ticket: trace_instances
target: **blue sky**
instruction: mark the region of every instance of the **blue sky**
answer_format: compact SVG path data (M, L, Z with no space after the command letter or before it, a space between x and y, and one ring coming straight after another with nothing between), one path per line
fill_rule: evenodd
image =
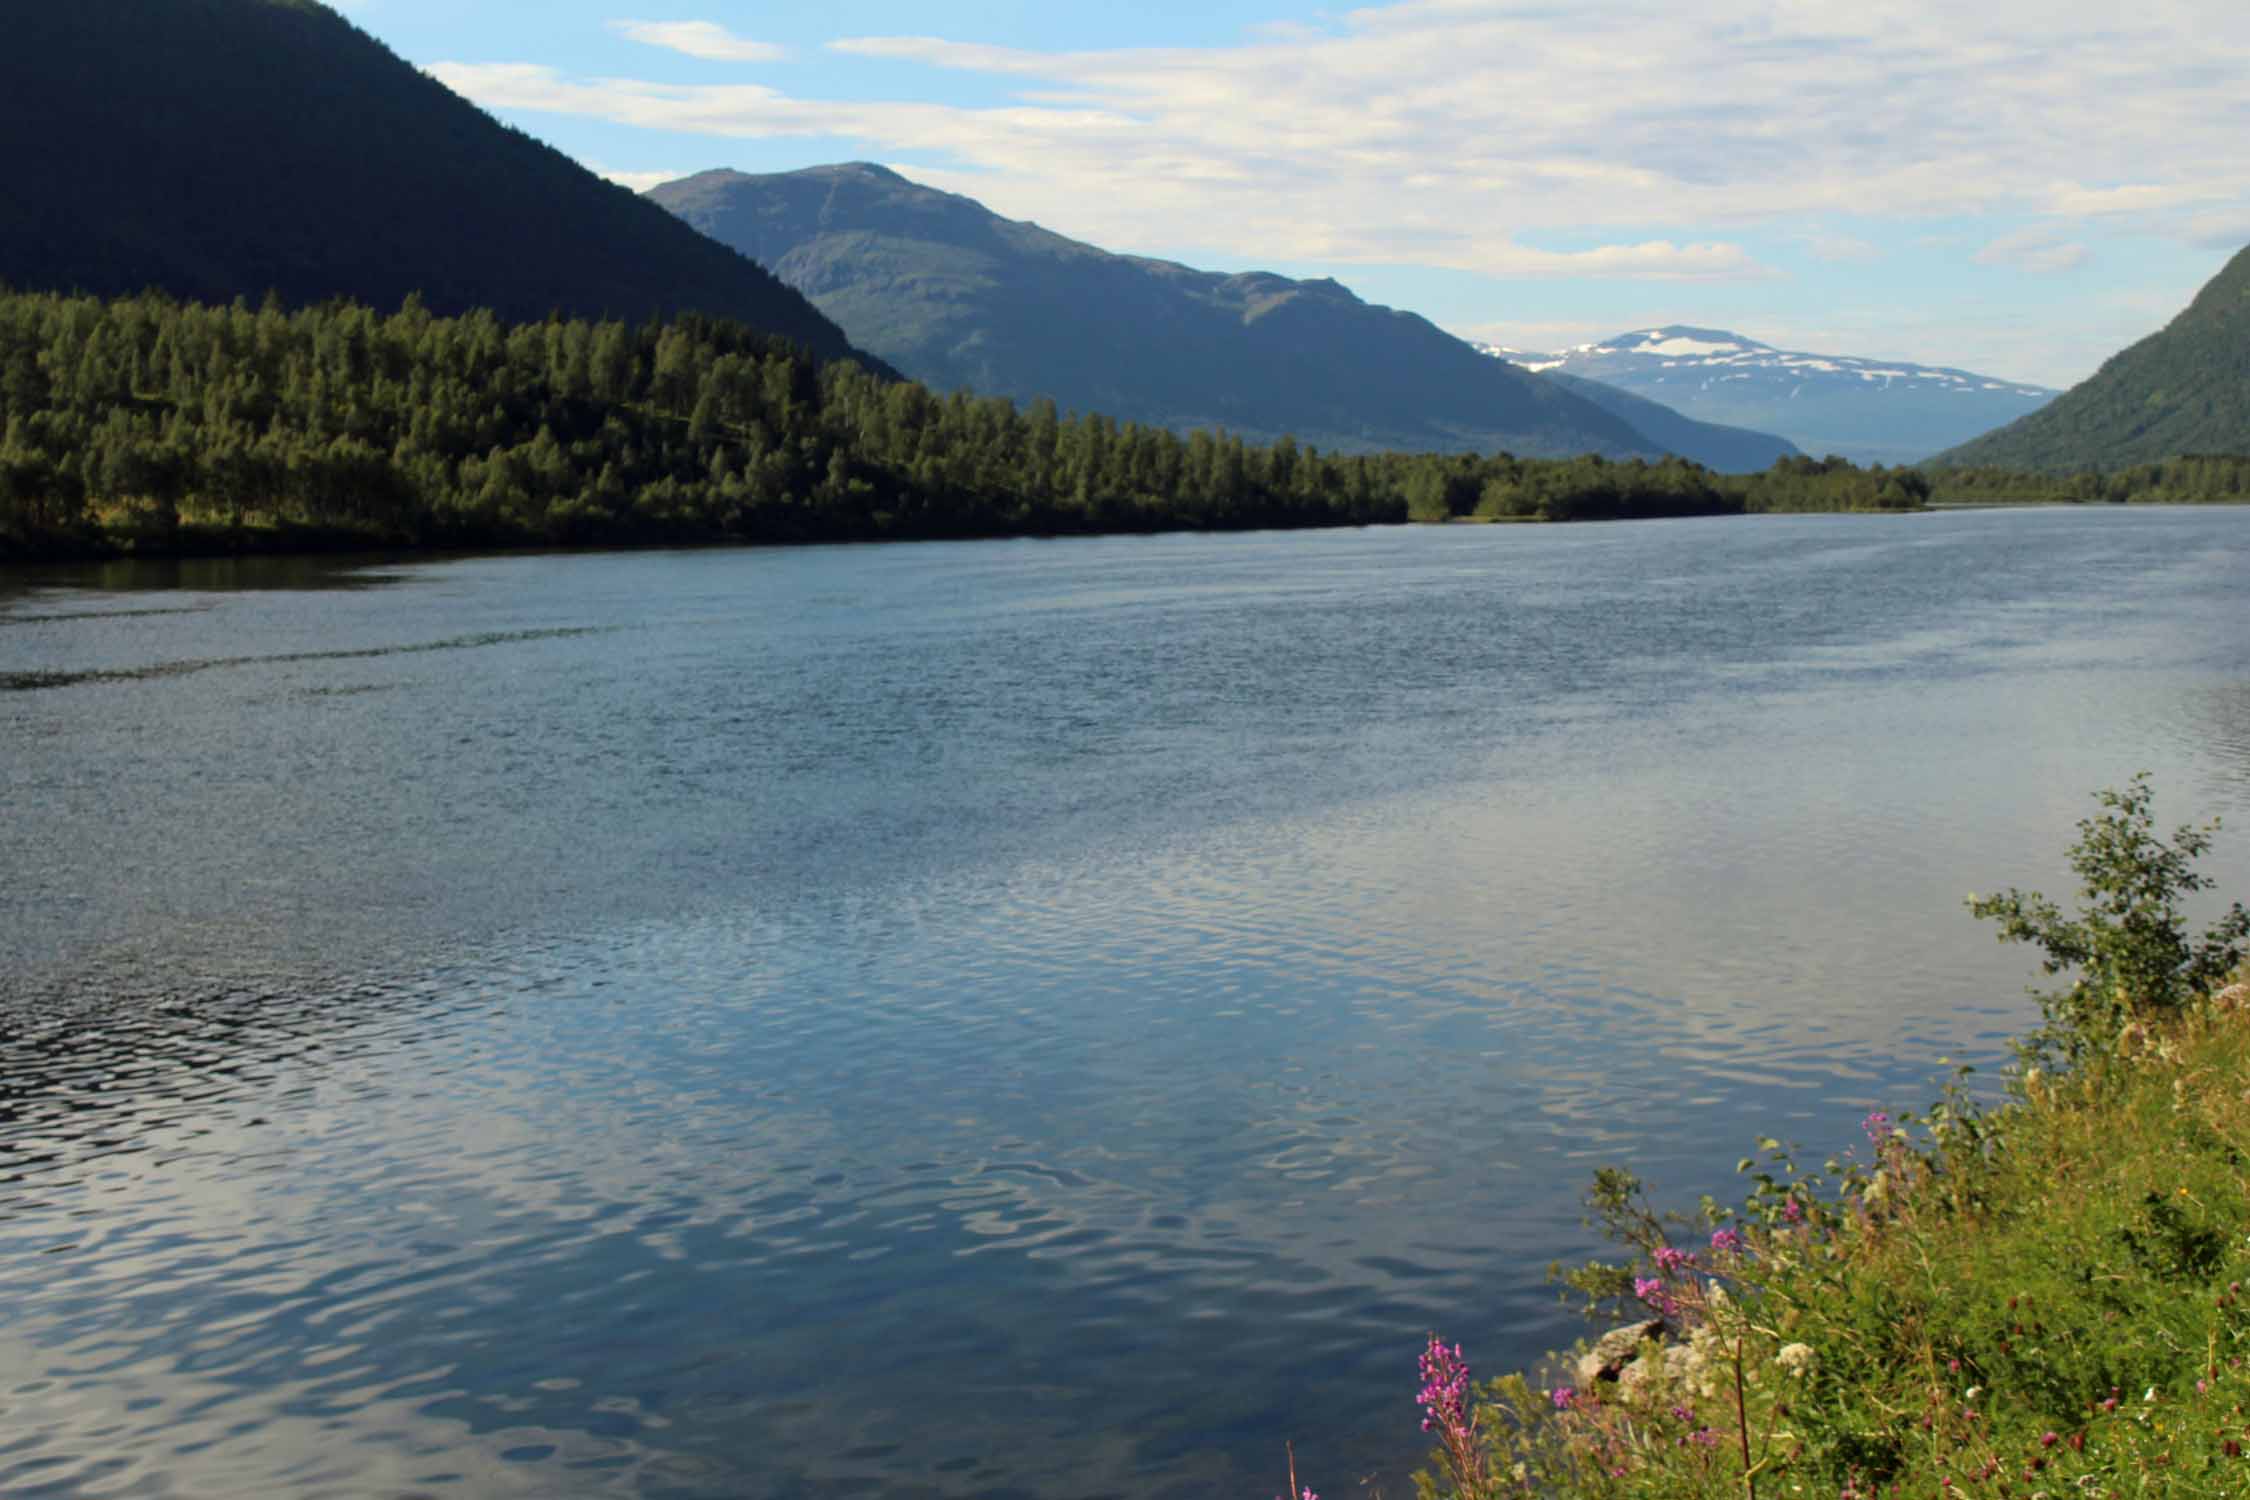
M364 29L497 115L636 187L717 165L755 172L867 159L1105 247L1220 269L1335 276L1369 300L1411 309L1460 334L1542 351L1660 322L1723 327L1787 347L1956 366L2064 386L2172 316L2250 235L2250 8L2236 0L2137 0L2132 7L1940 0L1431 0L1339 10L1240 0L1141 0L1133 6L844 0L800 7L710 0L358 0L344 7Z

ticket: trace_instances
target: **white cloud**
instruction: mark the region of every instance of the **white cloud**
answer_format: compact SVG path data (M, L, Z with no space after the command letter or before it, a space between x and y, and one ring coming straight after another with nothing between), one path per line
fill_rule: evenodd
M1979 249L1973 258L1977 264L2011 269L2040 274L2054 274L2076 269L2089 261L2089 253L2083 245L2069 241L2052 228L2035 225L1996 238Z
M1355 188L1371 201L1348 222L1323 216L1324 201L1290 170L1271 170L1186 140L1150 134L1131 112L1090 106L1028 105L965 109L937 105L797 99L765 85L674 85L623 79L572 80L537 64L438 64L429 70L442 82L489 108L587 116L653 129L727 137L839 137L867 141L890 151L947 152L989 166L977 171L909 168L915 179L975 196L1002 212L1054 225L1106 245L1125 248L1150 241L1151 222L1168 220L1172 238L1278 259L1419 264L1522 277L1617 277L1668 280L1751 279L1774 275L1736 242L1636 239L1572 250L1544 250L1521 243L1511 216L1455 212L1452 178L1443 171L1361 172ZM1545 170L1553 182L1630 184L1632 174L1595 163L1557 163Z
M2138 216L2160 213L2205 201L2208 191L2195 184L2130 183L2099 187L2065 181L2055 184L2046 203L2047 212L2077 217Z
M610 21L609 28L627 39L704 60L735 62L771 62L786 59L787 51L782 47L735 36L724 27L709 21L656 22L633 20Z
M1602 245L1581 251L1557 252L1529 248L1510 242L1481 253L1467 252L1447 265L1504 277L1581 277L1688 281L1764 279L1780 274L1759 263L1737 244L1722 242L1680 244L1667 240Z
M2186 231L2190 242L2201 248L2210 249L2236 250L2250 244L2250 204L2197 214L2187 220Z
M1235 46L1043 52L948 36L841 38L828 48L849 93L849 59L872 58L992 77L1013 95L989 106L937 105L906 98L806 98L767 88L571 78L528 66L437 64L434 74L489 107L569 113L681 133L846 140L867 154L922 162L921 179L967 188L997 210L1117 248L1191 245L1252 259L1459 266L1503 275L1754 276L1767 273L1737 241L1758 225L1984 214L2137 214L2182 239L2195 212L2250 198L2250 90L2250 9L2232 0L2149 0L2128 10L1997 0L1966 10L1943 0L1581 0L1415 0L1347 12L1332 25L1253 28ZM770 55L709 22L628 23L625 34L700 56ZM1564 255L1528 248L1558 233L1608 244ZM1864 248L1836 235L1814 253L1856 259Z
M657 186L676 180L690 174L679 170L661 170L643 171L615 169L588 162L587 168L607 180L627 187L638 193L644 193Z

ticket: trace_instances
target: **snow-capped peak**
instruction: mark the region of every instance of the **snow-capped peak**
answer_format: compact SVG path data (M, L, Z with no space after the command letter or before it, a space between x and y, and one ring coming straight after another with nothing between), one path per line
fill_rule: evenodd
M1622 333L1606 340L1573 346L1557 354L1531 354L1495 345L1475 344L1479 350L1536 372L1558 368L1631 387L1635 376L1662 379L1701 375L1717 379L1757 376L1797 383L1816 377L1876 386L1907 384L1934 390L2004 392L2014 397L2043 400L2055 394L2040 387L2005 381L1952 368L1920 366L1841 355L1823 355L1784 350L1728 331L1676 325Z
M1945 449L2044 404L2055 392L1954 368L1780 349L1729 331L1680 325L1640 329L1542 356L1480 344L1483 351L1530 370L1582 377L1625 390L1702 421L1780 434L1808 453L1840 453L1861 462L1908 462Z

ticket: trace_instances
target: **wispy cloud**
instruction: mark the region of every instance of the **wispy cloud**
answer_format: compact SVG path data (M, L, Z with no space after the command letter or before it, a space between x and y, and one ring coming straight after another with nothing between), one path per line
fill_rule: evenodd
M2069 241L2052 228L2033 226L1993 239L1973 256L1977 264L2043 274L2054 274L2077 269L2089 260L2089 253L2083 245Z
M1007 97L983 107L891 98L801 97L775 88L572 77L524 64L436 64L435 76L491 108L564 113L711 137L841 139L1018 216L1119 248L1190 247L1279 261L1449 266L1501 275L1734 278L1772 274L1745 244L1760 229L1811 222L2131 214L2186 244L2219 206L2249 202L2250 9L2233 0L2148 0L2127 10L1994 0L1966 10L1940 0L1574 0L1414 0L1347 12L1333 26L1258 28L1230 47L1038 51L949 36L861 36L831 42L830 54L979 75L1001 84ZM710 22L667 22L625 34L705 57L717 46L757 49ZM2061 270L2073 255L2067 227L2046 247L1987 248L1988 263ZM1813 248L1832 259L1864 258L1863 244L1833 235ZM1581 250L1534 249L1562 234Z
M2250 203L2193 215L2187 222L2187 233L2191 243L2206 249L2236 250L2250 244Z
M772 62L786 59L788 50L780 46L739 37L717 23L706 21L659 22L635 20L620 20L609 23L610 29L627 39L704 60L734 62Z
M625 186L639 193L687 175L683 170L620 170L589 162L583 165L606 180Z

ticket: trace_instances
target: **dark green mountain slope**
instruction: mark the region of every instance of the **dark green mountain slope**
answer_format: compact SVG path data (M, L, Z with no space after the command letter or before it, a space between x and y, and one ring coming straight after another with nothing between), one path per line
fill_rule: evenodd
M1941 454L1933 462L2049 470L2118 468L2186 454L2250 454L2250 247L2238 253L2167 327L2110 358L2096 374L2047 406L2003 428Z
M1553 370L1544 376L1618 416L1666 449L1720 472L1749 472L1766 469L1780 458L1800 455L1800 449L1785 438L1745 428L1698 421L1660 403L1602 382Z
M270 288L293 304L343 297L391 308L415 291L438 313L488 306L507 319L543 318L551 311L634 320L687 309L735 319L834 356L850 352L839 329L769 273L529 137L502 126L322 6L296 0L8 0L0 30L0 138L9 164L0 177L0 281L20 287L122 294L155 287L195 301L260 300Z
M854 342L929 385L1037 400L1180 431L1219 426L1262 442L1286 434L1331 450L1509 451L1527 455L1653 455L1663 450L1623 420L1561 387L1486 357L1418 316L1366 304L1335 281L1208 273L1168 262L1117 255L992 213L968 198L919 186L872 164L849 164L767 176L711 171L654 189L650 196L705 233L767 264L843 326Z

